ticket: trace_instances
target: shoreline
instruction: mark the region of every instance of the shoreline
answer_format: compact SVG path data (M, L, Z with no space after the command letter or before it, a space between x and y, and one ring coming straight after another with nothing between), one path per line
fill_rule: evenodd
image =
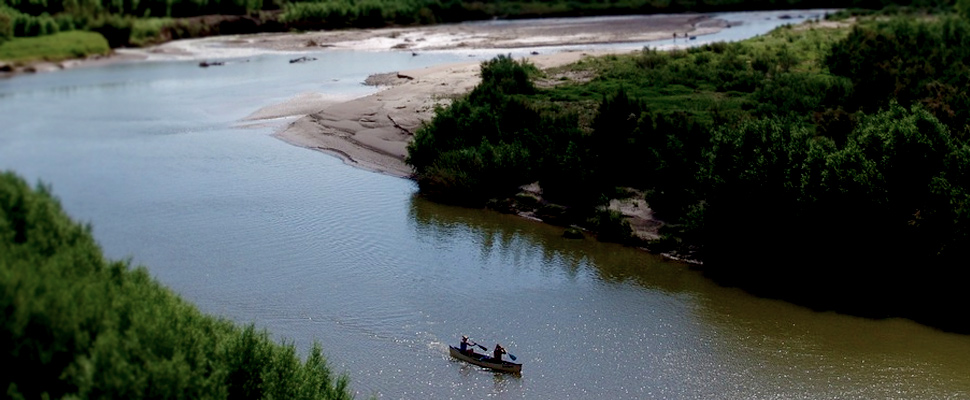
M188 59L201 61L240 58L271 52L300 53L330 49L360 51L432 51L463 50L472 51L535 48L542 50L557 46L577 46L644 42L670 38L675 31L684 37L688 34L698 36L717 32L731 24L709 14L683 13L642 15L480 21L422 26L316 31L297 33L264 33L216 36L172 41L148 47L112 49L109 54L54 62L41 60L22 64L0 61L0 78L9 78L24 74L41 73L81 67L98 66L121 62Z
M336 156L348 165L401 178L412 178L413 171L405 162L408 146L418 129L433 118L435 107L449 105L453 99L468 93L480 82L480 60L438 65L420 69L371 75L365 82L380 87L376 93L345 101L325 104L317 111L304 114L296 113L285 115L270 110L284 105L266 107L251 114L245 121L258 121L260 114L282 117L297 118L277 131L273 136L287 143ZM358 42L337 42L332 45L339 48L369 49L378 42L387 49L402 49L402 43L414 45L405 49L418 56L418 49L449 50L472 50L495 49L495 43L515 43L528 47L530 43L542 43L540 50L547 51L554 46L587 45L599 43L631 43L670 38L676 33L687 43L689 35L704 35L718 32L730 26L730 22L706 16L692 15L660 16L654 15L643 17L594 18L583 20L553 21L546 26L522 26L518 29L497 29L487 24L475 25L487 28L472 35L468 25L442 26L439 31L422 28L403 35L399 30L385 30L386 40L376 41L373 36L361 38ZM611 201L610 208L620 212L629 221L635 236L644 241L660 239L659 230L665 223L654 218L653 212L641 198ZM584 58L640 51L639 47L617 47L593 51L561 50L541 54L535 50L523 59L543 70L571 64ZM317 42L317 37L290 36L261 38L250 44L259 43L275 49L290 50L302 40ZM581 40L575 35L558 36L559 41L552 42L540 33L563 28L584 34ZM620 41L617 37L645 20L654 23L651 28ZM468 37L481 39L482 47L471 47ZM600 31L601 35L592 35L588 33Z
M404 161L407 155L407 146L418 129L433 118L435 107L449 105L451 100L470 92L480 81L480 61L445 64L420 69L370 76L369 80L381 88L377 93L328 105L318 111L303 115L276 115L276 117L298 117L275 133L275 137L294 145L334 154L350 165L406 179L412 175L411 168ZM586 57L619 53L616 51L574 51L535 55L523 58L542 70L569 64Z
M58 63L52 69L93 66L117 62L139 62L161 60L195 60L203 63L228 61L268 53L303 55L315 51L334 50L357 51L403 51L418 57L423 52L450 51L482 55L513 49L530 55L521 58L544 70L574 63L584 58L639 51L645 42L663 40L662 48L688 47L697 36L715 34L730 28L744 36L749 23L756 26L763 20L790 20L793 12L818 16L822 11L792 11L780 10L721 14L662 14L630 16L487 21L414 27L222 36L174 41L143 49L119 49L109 56ZM263 107L237 122L237 127L275 127L274 137L292 145L323 152L340 158L348 165L401 178L411 178L412 170L405 162L408 145L419 128L433 118L435 107L449 105L452 100L469 92L480 82L480 60L445 64L401 72L388 71L368 77L363 83L379 87L375 93L354 98L326 98L322 93L301 93L283 102ZM625 199L609 207L624 214L634 228L634 235L645 240L657 239L663 222L655 219L648 205L638 199Z
M408 146L417 130L433 118L435 107L449 105L453 99L468 93L480 82L480 60L437 65L414 70L391 72L369 76L364 83L380 87L376 93L345 101L323 104L319 110L305 114L272 112L274 108L305 109L306 104L278 104L258 110L244 120L248 122L260 121L260 114L280 118L295 118L272 135L290 144L330 154L351 166L400 178L412 178L413 171L405 162ZM245 40L249 46L264 46L268 49L290 51L310 43L341 49L411 51L416 57L420 51L498 50L497 44L515 44L517 49L532 47L530 55L522 58L542 70L568 65L584 58L639 51L641 46L621 46L597 50L569 50L564 47L611 43L639 43L678 36L687 44L689 35L708 35L729 27L731 22L705 15L681 14L628 17L600 17L581 19L506 22L501 24L461 24L432 27L367 31L355 40L338 40L343 33L320 32L302 35L266 35ZM653 212L641 198L611 202L610 208L620 212L630 222L634 235L644 241L656 240L664 223L654 218ZM557 33L551 41L549 32Z
M313 32L302 34L273 34L231 38L221 42L221 46L233 49L257 48L273 51L307 50L307 46L354 50L410 51L416 56L422 51L494 51L504 49L534 48L530 56L521 58L544 70L570 64L587 57L638 51L639 47L618 47L602 50L568 50L560 47L631 43L670 38L676 33L686 41L688 35L705 35L718 32L731 24L727 21L700 14L656 15L568 19L503 21L499 23L469 23L410 28L391 28L374 30ZM296 98L258 110L244 120L249 123L282 118L296 118L273 135L290 144L331 154L356 167L403 178L411 177L411 168L404 163L408 145L417 129L433 118L435 106L447 106L451 100L469 92L480 82L480 60L439 65L413 70L384 73L368 77L366 83L379 87L376 93L344 101L316 103L318 111L306 112L310 104L299 104Z

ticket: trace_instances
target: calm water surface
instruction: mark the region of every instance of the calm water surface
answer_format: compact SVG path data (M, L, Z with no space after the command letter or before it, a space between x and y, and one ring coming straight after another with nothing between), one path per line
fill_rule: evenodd
M0 168L13 169L30 180L49 182L71 215L94 224L94 232L109 256L146 265L157 278L205 310L244 323L253 322L305 350L314 340L322 343L334 369L350 374L359 397L407 398L842 399L906 398L970 398L970 337L943 333L903 320L876 321L812 311L714 285L686 267L639 251L607 244L562 239L560 229L501 214L436 205L417 197L413 182L354 169L329 156L288 145L272 137L272 128L240 128L239 120L259 108L307 92L341 97L361 95L374 90L359 84L367 74L469 59L461 53L359 53L317 52L318 62L289 65L286 55L263 55L217 68L199 69L195 61L124 64L0 80ZM499 341L525 364L522 377L495 374L449 359L446 348L464 333L490 347Z

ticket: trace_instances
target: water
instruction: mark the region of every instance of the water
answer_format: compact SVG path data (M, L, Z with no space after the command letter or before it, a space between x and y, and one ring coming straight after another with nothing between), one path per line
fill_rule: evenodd
M939 332L904 320L872 320L812 311L715 285L687 267L635 250L609 244L562 239L561 229L502 214L437 205L417 197L413 182L350 168L334 157L291 146L271 137L271 128L239 128L239 120L261 107L288 99L298 93L318 93L339 98L372 92L359 83L368 74L469 59L456 51L431 54L318 52L318 62L290 65L287 55L263 55L204 70L193 61L126 64L20 77L0 82L0 168L13 169L30 180L49 182L71 216L94 224L94 233L109 256L147 265L153 275L205 311L264 328L306 350L314 340L322 343L334 369L349 374L359 397L408 398L853 399L892 398L970 398L970 337ZM495 374L449 359L446 349L463 333L489 347L500 342L525 365L521 377Z

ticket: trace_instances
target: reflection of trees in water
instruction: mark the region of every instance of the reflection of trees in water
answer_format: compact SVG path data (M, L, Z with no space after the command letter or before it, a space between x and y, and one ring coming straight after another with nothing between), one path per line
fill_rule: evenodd
M437 204L414 194L411 199L409 214L420 239L429 241L436 247L448 248L460 241L470 241L478 246L480 260L496 258L513 265L522 265L521 261L534 256L542 261L540 268L546 268L551 265L560 265L566 268L564 272L572 278L589 263L586 256L579 252L557 247L549 237L552 231L549 227L513 216L487 211Z
M562 238L564 228L532 221L516 216L491 211L451 206L434 203L416 194L411 197L409 215L418 237L442 248L448 247L458 241L467 240L477 243L481 259L497 257L504 262L520 265L520 261L534 256L537 251L542 262L539 268L562 268L567 277L574 278L584 272L592 273L601 281L614 282L634 281L641 286L671 292L681 292L692 286L709 284L696 272L682 264L670 262L642 250L609 243L599 242L592 238L578 240Z
M642 251L594 241L561 239L563 229L499 213L441 205L413 195L408 214L421 239L448 248L452 243L469 240L477 244L480 257L512 260L541 251L541 268L564 268L557 272L573 278L586 272L607 283L630 283L668 295L628 298L648 308L649 319L630 323L641 324L633 327L610 320L605 325L616 324L633 336L644 335L643 342L663 353L647 352L643 362L658 364L657 382L674 381L676 374L709 373L728 383L716 387L728 398L742 398L753 393L783 397L839 397L849 392L873 394L865 398L894 397L889 393L894 390L915 397L944 397L969 385L970 360L964 357L970 347L970 341L965 336L945 334L905 320L872 320L831 313L822 313L781 301L755 297L739 289L722 287L683 265L666 262ZM496 373L493 393L508 392L522 381ZM700 359L724 367L710 370L698 366ZM894 380L895 385L884 385L886 378ZM468 372L482 372L471 367Z

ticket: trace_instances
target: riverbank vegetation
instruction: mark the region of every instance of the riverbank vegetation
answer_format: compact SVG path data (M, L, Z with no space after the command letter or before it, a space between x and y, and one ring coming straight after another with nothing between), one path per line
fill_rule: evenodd
M616 215L602 212L608 199L641 193L658 217L667 222L662 239L647 244L654 250L679 253L703 261L705 272L723 282L816 307L876 316L906 316L947 329L970 332L970 324L952 315L953 306L966 301L958 287L970 258L970 100L965 90L970 80L970 20L953 14L916 18L881 18L862 21L850 27L830 22L782 28L769 35L739 43L717 43L684 50L660 51L646 49L633 55L590 58L567 68L543 72L504 56L483 64L483 82L471 94L439 112L430 125L416 134L408 161L415 169L422 192L440 198L470 204L508 204L490 199L521 198L518 187L537 181L546 200L557 204L559 222L609 230L608 237L624 241L631 237L617 233ZM533 207L519 203L506 208Z
M946 9L951 6L947 0L904 1L900 0L789 0L782 2L771 0L630 0L611 1L597 0L566 1L562 0L525 1L521 0L506 0L489 2L449 0L155 0L129 1L81 0L0 0L0 41L18 41L25 37L42 36L77 30L96 32L103 35L112 48L127 46L140 46L176 39L216 35L284 31L421 25L501 18L528 18L753 10L787 8L844 8L877 9L890 5L903 9Z
M4 311L0 333L0 363L9 367L0 379L0 385L7 398L251 398L350 399L346 377L331 373L318 345L301 361L292 344L275 344L266 332L251 327L239 328L227 320L206 316L154 280L144 268L132 268L125 262L106 260L91 234L91 228L72 221L44 186L32 190L23 180L8 172L0 175L0 306Z
M15 63L41 59L55 62L69 59L80 58L98 54L106 55L110 52L110 48L103 36L94 32L72 31L68 32L62 32L47 36L23 38L17 40L0 43L0 59Z

